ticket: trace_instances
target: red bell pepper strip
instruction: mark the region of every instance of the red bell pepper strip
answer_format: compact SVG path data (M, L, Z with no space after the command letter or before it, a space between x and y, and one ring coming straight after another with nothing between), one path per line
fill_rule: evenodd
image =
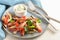
M24 36L25 32L24 28L19 28L21 36Z
M25 30L21 30L20 32L21 36L24 36L25 32Z
M26 20L26 16L22 16L23 19Z
M16 27L20 26L18 25L20 24L16 21L14 24L16 25Z
M38 32L42 32L42 29L36 28L36 29Z
M36 22L36 28L38 32L42 32L42 28L41 28L39 23Z
M9 28L10 31L13 32L17 30L16 28Z
M8 21L9 17L10 16L6 15L3 21L4 21L5 24L8 24Z
M24 22L26 20L26 16L22 16L20 19L20 23Z

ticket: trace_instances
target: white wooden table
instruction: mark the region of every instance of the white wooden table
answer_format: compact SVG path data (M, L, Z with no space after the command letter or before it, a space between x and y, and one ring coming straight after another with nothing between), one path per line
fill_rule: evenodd
M51 30L54 30L52 29L51 28L51 26L47 26L51 29L50 31L48 28L43 35L37 38L33 39L18 39L13 37L9 35L6 35L8 36L4 39L7 40L60 40L60 24L51 20L50 21L55 27L58 31L55 31L57 32L53 31L56 32L54 34ZM54 18L58 20L60 20L60 1L58 0L41 0L42 5L44 10L48 13L49 16Z

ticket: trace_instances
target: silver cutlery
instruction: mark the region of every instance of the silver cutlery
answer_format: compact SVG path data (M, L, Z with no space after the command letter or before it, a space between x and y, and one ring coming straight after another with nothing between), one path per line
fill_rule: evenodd
M60 21L51 17L47 16L49 15L44 15L45 17L54 21L58 23L60 23ZM36 6L34 7L38 7L36 8L41 9L40 7ZM46 12L46 14L47 14L47 13Z
M37 11L35 6L34 5L30 0L28 3L27 3L29 7L29 11L32 12L36 15L37 13L43 17L54 29L57 30L49 21L46 17L47 16L45 16ZM34 13L34 12L35 12L36 13Z

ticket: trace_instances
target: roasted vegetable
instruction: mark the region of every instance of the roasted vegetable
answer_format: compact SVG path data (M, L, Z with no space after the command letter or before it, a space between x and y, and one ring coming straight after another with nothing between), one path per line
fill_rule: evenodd
M28 17L28 18L25 16L20 17L14 16L8 13L7 15L3 16L2 20L5 27L6 24L7 27L5 28L8 28L8 30L15 34L20 33L22 37L23 36L26 34L27 34L31 33L29 34L37 32L42 32L42 28L40 26L41 20L37 18L33 17Z
M36 28L38 32L42 32L42 29L39 23L36 22Z
M11 21L12 20L12 16L8 11L7 14L9 16L9 20L7 21Z
M22 37L23 35L24 37L25 32L23 29L20 33Z
M28 28L26 27L24 27L26 34L28 32Z
M20 26L18 25L20 24L16 21L14 24L16 25L16 27Z

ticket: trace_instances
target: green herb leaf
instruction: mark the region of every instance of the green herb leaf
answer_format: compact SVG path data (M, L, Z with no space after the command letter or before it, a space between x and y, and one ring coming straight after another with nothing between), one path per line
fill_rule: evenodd
M39 23L41 23L41 20L39 19L36 21Z
M14 20L10 20L10 22L14 22Z
M34 29L36 27L33 25L31 26L29 26L29 28Z
M27 20L28 27L29 26L33 25L32 24L31 20Z

